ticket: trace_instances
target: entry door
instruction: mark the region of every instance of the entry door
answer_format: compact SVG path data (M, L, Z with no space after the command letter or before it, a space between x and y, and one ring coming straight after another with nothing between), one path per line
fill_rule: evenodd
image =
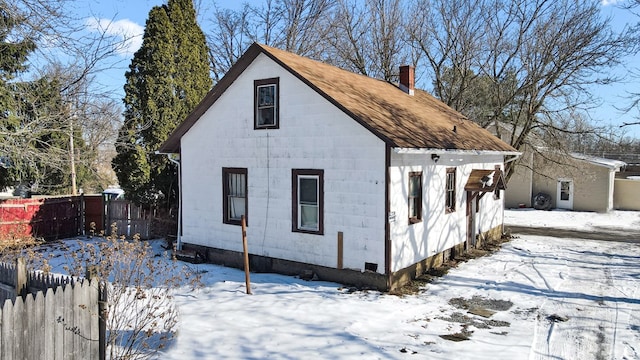
M467 239L469 247L475 247L476 225L476 220L477 204L476 197L478 196L477 192L475 197L472 191L467 191L466 211L467 223ZM465 249L469 251L469 248Z
M556 208L567 209L573 210L573 205L574 189L573 180L569 179L559 179L557 187L557 195Z

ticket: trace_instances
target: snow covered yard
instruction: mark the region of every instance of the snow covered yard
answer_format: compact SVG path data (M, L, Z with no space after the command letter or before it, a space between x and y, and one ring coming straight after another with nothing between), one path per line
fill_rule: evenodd
M505 225L512 225L538 227L546 227L564 229L571 229L587 231L631 231L640 232L640 212L636 211L625 211L617 210L607 213L585 212L572 211L557 209L550 211L537 210L530 208L516 209L505 210L504 217L504 221Z
M158 358L165 359L459 359L640 359L640 244L531 236L521 236L505 244L499 252L463 263L416 294L400 297L372 291L355 291L335 283L306 281L276 274L251 274L253 296L245 294L244 273L240 270L208 264L184 264L201 273L204 287L193 291L187 285L175 293L179 312L179 330L175 340ZM554 222L561 216L572 216L559 222L583 229L598 221L617 228L628 226L640 220L640 213L625 212L620 215L562 212L519 211L506 211L507 222L541 221ZM600 216L608 216L607 220L593 220Z
M243 271L208 265L197 265L204 274L205 288L195 292L181 292L177 299L181 313L179 333L176 342L162 357L168 359L258 359L339 358L394 359L417 358L442 359L462 358L477 359L637 359L640 353L640 246L632 244L533 237L522 237L504 245L503 249L493 255L464 263L427 287L423 293L403 297L363 291L351 292L338 284L304 281L289 277L270 274L252 274L252 295L245 295Z
M178 297L181 314L179 334L174 345L163 357L171 359L222 358L262 359L333 358L399 359L410 358L450 359L455 358L486 359L635 359L640 357L640 248L635 244L524 236L504 245L502 250L490 256L465 263L430 285L420 294L401 297L362 291L351 292L338 284L304 281L289 277L270 274L252 274L252 295L244 295L244 276L241 271L209 265L198 265L199 269L207 271L204 275L205 288L193 293L183 292ZM507 219L529 219L536 225L544 222L559 227L568 226L587 229L593 223L618 227L637 226L640 213L623 212L610 214L514 211Z

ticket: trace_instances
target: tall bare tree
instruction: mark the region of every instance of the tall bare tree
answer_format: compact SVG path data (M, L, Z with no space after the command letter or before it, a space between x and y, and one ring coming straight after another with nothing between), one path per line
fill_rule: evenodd
M265 0L262 4L252 5L246 4L236 10L216 8L210 21L212 27L207 37L214 76L214 80L218 81L231 66L253 42L258 42L312 58L321 59L325 51L325 40L329 31L328 16L333 7L333 1L325 0Z
M629 104L622 108L627 113L632 114L636 121L625 122L619 127L623 127L640 125L640 91L635 91L628 94ZM640 32L640 0L627 0L620 4L621 7L629 11L638 19L633 28L633 29ZM631 75L635 80L640 79L640 67L636 64L629 70ZM634 55L640 53L640 35L636 39Z
M109 34L108 27L92 33L86 31L85 19L76 17L73 13L76 3L69 0L21 0L9 2L0 0L0 9L4 15L18 20L8 35L10 39L29 39L35 45L25 64L28 70L3 85L3 91L17 101L4 113L13 119L9 126L3 121L0 131L2 135L1 155L7 159L5 166L12 174L5 184L21 182L39 186L46 192L69 192L73 187L73 168L77 167L77 177L79 181L92 177L96 173L91 167L95 161L90 158L95 155L84 148L83 131L94 126L86 109L98 103L116 105L108 100L113 95L98 86L95 75L113 66L125 40ZM3 49L7 42L2 42Z
M206 37L210 55L213 78L215 82L219 81L227 71L240 57L250 44L251 40L249 34L249 23L252 12L246 3L238 10L215 8L212 17L209 21L211 25L211 30Z
M442 0L431 2L437 11L423 5L421 1L415 1L411 12L417 19L409 29L412 40L426 58L434 79L435 93L450 105L466 114L473 113L464 99L472 98L478 87L474 80L480 77L491 86L480 87L489 93L491 107L484 115L475 113L475 120L485 127L495 123L495 129L502 129L501 137L520 150L532 132L572 132L558 123L558 114L579 109L587 110L595 103L587 88L592 85L613 81L604 70L618 63L621 56L627 52L633 38L629 32L618 34L611 29L610 19L601 18L599 1L548 0L520 1L484 0L476 7L476 1L462 1L453 6ZM506 171L509 177L513 170L511 163ZM453 81L442 81L448 76L453 76Z
M479 63L482 52L489 47L486 41L484 30L484 16L486 5L484 0L473 1L450 2L446 1L426 2L416 1L412 6L410 19L406 26L413 45L418 53L423 54L422 58L431 73L434 95L446 103L460 111L468 114L475 111L474 100L485 91L477 82Z
M407 14L403 1L397 0L339 0L330 21L331 30L326 39L330 47L326 49L326 60L340 67L368 76L398 82L398 67L409 62L415 64L416 60L411 58L411 52L407 45L404 25Z

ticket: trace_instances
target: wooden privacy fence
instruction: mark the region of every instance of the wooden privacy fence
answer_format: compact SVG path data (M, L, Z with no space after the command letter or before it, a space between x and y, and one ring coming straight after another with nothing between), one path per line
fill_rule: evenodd
M0 239L32 237L52 240L72 237L85 234L89 235L98 234L104 230L104 234L111 235L111 224L115 223L119 235L130 237L138 233L142 239L148 239L152 236L167 236L175 227L175 223L170 220L164 220L153 211L146 210L126 200L107 199L102 195L81 195L64 197L21 199L0 199ZM156 233L151 234L154 228Z
M51 240L75 236L82 234L83 222L83 212L84 202L82 196L71 196L65 197L21 199L8 199L0 200L0 237L7 237L31 236Z
M66 277L55 277L34 272L27 272L24 261L20 260L14 265L0 263L0 287L2 296L13 295L12 297L1 298L3 306L0 310L0 359L73 359L105 359L106 332L105 323L100 315L104 311L103 306L106 300L106 287L96 279L79 281Z

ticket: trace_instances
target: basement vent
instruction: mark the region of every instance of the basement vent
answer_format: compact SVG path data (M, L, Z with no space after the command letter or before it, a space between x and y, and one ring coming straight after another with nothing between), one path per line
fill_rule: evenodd
M378 264L374 263L365 262L365 269L366 271L370 271L377 272L378 266Z

